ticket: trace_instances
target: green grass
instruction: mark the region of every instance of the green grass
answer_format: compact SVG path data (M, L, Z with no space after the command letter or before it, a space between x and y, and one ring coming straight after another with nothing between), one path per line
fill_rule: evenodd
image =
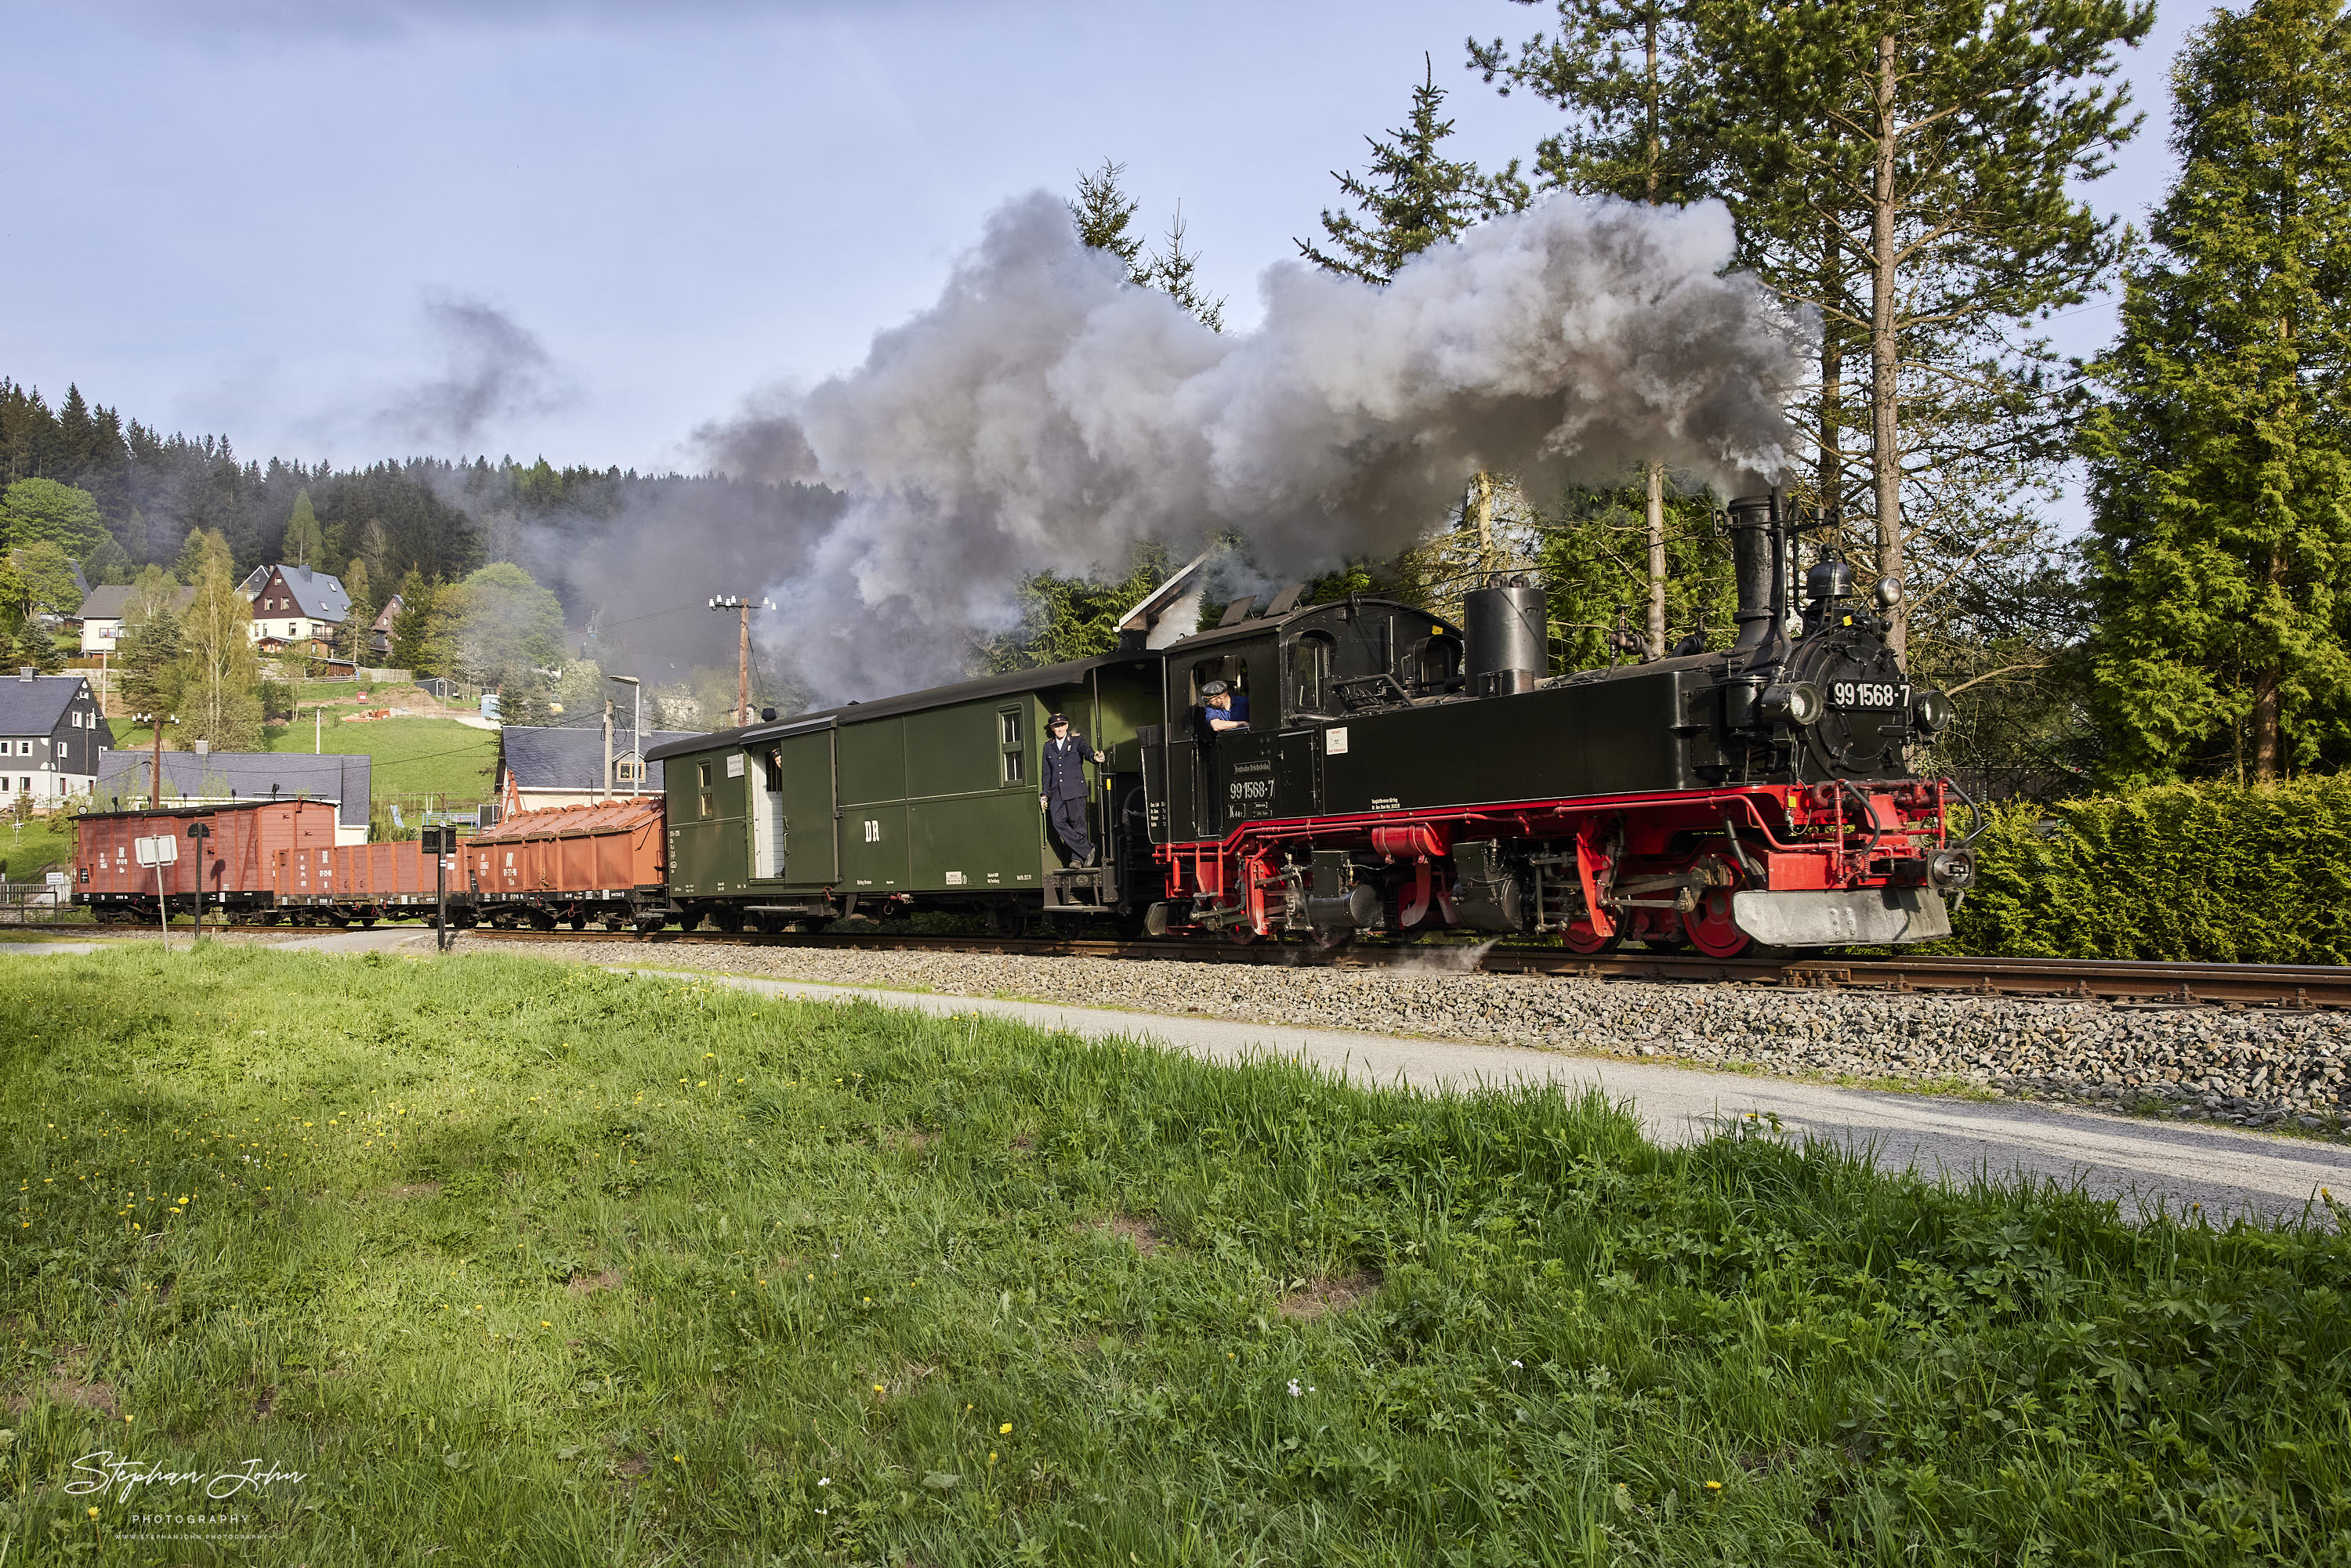
M730 989L485 956L426 965L214 948L16 960L0 973L12 1032L0 1133L18 1182L0 1273L7 1563L2340 1563L2351 1550L2351 1246L2329 1226L2121 1225L2111 1207L2055 1191L1944 1190L1758 1134L1660 1151L1616 1108L1542 1090L1432 1099L1343 1086L1287 1063L1229 1068L969 1018L758 1000ZM181 1499L65 1496L77 1458L100 1449L211 1474L258 1458L308 1479L235 1499L256 1540L131 1541L130 1514Z
M74 841L71 821L62 816L31 817L19 826L12 815L0 816L0 862L5 862L6 880L20 882L37 880L46 870L71 868Z
M340 723L330 709L319 741L327 753L367 755L374 758L371 789L377 796L444 792L465 801L490 797L498 735L446 719L403 717L361 723ZM264 751L310 754L314 742L314 727L306 715L291 726L272 726L265 732ZM141 749L152 743L150 730L121 719L110 720L116 749Z

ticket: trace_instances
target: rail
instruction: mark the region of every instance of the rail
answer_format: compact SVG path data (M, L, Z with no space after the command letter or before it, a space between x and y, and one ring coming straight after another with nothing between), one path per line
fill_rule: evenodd
M1915 956L1715 960L1684 954L1622 951L1585 956L1556 948L1500 944L1354 946L1326 952L1291 946L1187 941L998 937L872 933L754 934L481 931L474 934L483 940L554 943L607 942L651 947L706 945L879 951L988 952L1033 956L1358 968L1404 967L1441 971L1692 983L1765 984L1797 989L1866 988L1900 994L2034 997L2159 1005L2271 1006L2295 1009L2351 1009L2351 968L2332 967Z

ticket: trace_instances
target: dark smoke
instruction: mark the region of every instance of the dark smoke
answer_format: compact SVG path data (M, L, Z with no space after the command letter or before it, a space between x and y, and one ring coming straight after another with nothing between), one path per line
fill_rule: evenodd
M796 544L775 561L780 648L823 697L865 695L955 677L976 630L1008 623L1026 573L1121 570L1141 541L1163 541L1181 554L1220 530L1238 531L1267 570L1294 577L1409 545L1458 505L1465 479L1481 468L1520 475L1536 494L1569 478L1613 476L1642 458L1736 483L1782 465L1781 392L1801 373L1798 337L1760 286L1721 271L1732 256L1731 224L1719 204L1676 210L1561 198L1485 225L1410 264L1384 289L1284 263L1263 275L1264 321L1254 333L1217 336L1159 293L1128 285L1115 259L1079 246L1061 201L1040 192L999 208L933 308L876 337L862 367L704 434L713 459L760 477L818 479L851 497L846 511L801 559Z
M566 405L576 395L538 339L496 308L480 300L434 293L424 299L423 308L429 328L441 341L446 355L444 374L402 393L379 413L379 423L412 440L450 450L471 444L494 421L544 413Z

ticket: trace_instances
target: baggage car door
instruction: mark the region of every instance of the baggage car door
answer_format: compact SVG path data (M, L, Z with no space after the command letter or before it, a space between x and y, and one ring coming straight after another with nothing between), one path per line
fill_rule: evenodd
M829 884L838 879L832 731L829 728L787 738L779 743L781 781L776 800L780 815L778 840L782 847L777 875L800 884Z

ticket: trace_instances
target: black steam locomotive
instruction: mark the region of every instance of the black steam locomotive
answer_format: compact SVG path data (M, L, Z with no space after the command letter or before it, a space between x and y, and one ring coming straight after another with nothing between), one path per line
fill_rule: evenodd
M1913 774L1905 757L1949 722L1949 699L1912 686L1883 636L1896 583L1860 595L1850 566L1824 554L1794 600L1791 538L1775 496L1734 501L1728 513L1738 589L1738 636L1730 649L1548 678L1545 599L1537 588L1501 582L1469 593L1461 627L1395 601L1362 596L1298 610L1289 590L1259 614L1244 600L1208 632L1163 639L1172 591L1135 608L1117 653L678 741L649 754L666 767L667 885L642 892L627 912L636 922L771 925L924 906L986 909L1006 917L1114 914L1146 930L1321 942L1447 928L1555 936L1572 950L1598 953L1628 939L1729 958L1751 948L1921 942L1949 934L1946 897L1970 885L1973 862L1950 830L1951 784ZM1092 809L1101 863L1064 864L1037 810L1038 734L1050 711L1066 711L1106 754ZM1210 684L1237 694L1238 728L1208 725Z

